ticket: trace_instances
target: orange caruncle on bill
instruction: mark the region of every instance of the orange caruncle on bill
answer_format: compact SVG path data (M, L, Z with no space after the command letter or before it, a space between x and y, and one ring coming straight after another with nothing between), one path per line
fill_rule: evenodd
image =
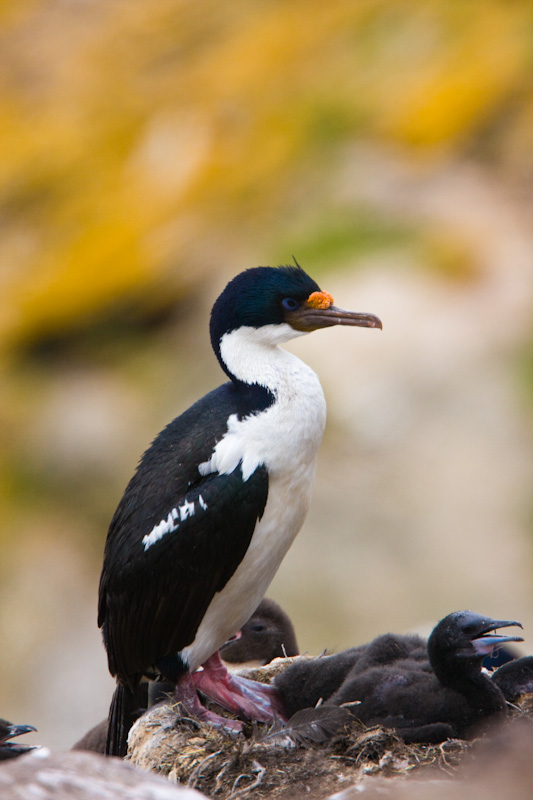
M332 295L325 291L316 291L311 294L307 300L307 305L313 308L322 309L326 309L333 305L333 299Z

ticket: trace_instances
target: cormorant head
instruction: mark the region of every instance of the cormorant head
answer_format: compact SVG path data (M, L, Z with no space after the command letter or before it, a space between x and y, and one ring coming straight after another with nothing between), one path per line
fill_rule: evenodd
M483 658L504 642L523 641L522 637L501 635L493 632L499 628L514 626L522 627L518 621L496 620L467 610L452 613L439 622L432 632L428 640L428 653L431 664L436 674L443 683L451 676L471 669L480 670Z
M298 266L260 267L249 269L239 274L229 282L213 306L210 327L212 345L224 370L228 371L220 356L220 343L223 336L241 328L262 330L264 341L274 345L311 331L335 325L344 325L381 328L381 322L375 315L347 311L335 307L331 295L322 291L315 281Z

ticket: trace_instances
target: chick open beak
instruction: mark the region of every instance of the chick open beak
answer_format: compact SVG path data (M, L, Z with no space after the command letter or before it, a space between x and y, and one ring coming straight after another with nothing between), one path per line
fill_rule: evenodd
M521 642L524 638L517 636L509 636L493 633L496 629L505 627L516 626L523 627L518 621L494 620L489 620L483 630L476 636L472 640L472 644L479 655L487 655L492 653L495 648L507 642Z

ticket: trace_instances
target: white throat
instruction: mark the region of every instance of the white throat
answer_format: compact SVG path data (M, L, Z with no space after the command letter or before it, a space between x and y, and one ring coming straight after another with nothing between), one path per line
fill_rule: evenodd
M230 473L241 462L245 481L261 463L269 469L271 479L279 470L290 473L301 469L314 471L315 461L326 420L326 405L321 385L314 371L294 355L279 347L278 343L300 335L287 324L265 326L259 329L243 327L223 336L220 343L221 355L232 374L245 383L258 384L269 389L274 397L274 403L263 411L240 420L234 415L229 416L227 432L215 447L211 458L198 466L202 476L211 472Z
M215 595L198 630L193 644L183 650L183 656L193 670L246 622L262 598L280 563L302 524L310 502L318 451L326 419L326 405L320 382L313 370L294 355L282 349L279 344L299 334L287 325L273 325L257 329L244 327L225 335L220 342L221 354L229 369L238 379L248 383L257 383L269 389L274 397L273 403L263 410L240 419L234 413L228 418L226 431L216 445L209 459L198 466L200 474L230 474L240 463L243 481L247 481L259 465L266 467L268 474L268 497L263 516L258 522L245 557L224 589Z
M220 341L220 355L230 371L237 379L249 384L255 383L268 388L275 392L278 381L283 379L281 375L290 369L289 364L298 359L290 354L278 345L305 334L294 329L286 323L263 326L259 328L244 326L223 335Z

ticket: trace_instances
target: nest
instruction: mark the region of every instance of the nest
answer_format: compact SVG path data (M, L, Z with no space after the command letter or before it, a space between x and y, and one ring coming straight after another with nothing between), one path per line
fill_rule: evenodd
M276 723L272 726L255 724L244 728L242 735L224 731L184 715L180 706L163 704L152 709L138 720L130 732L128 759L138 767L167 776L172 781L197 789L215 800L244 797L263 798L294 798L303 795L309 798L325 798L373 774L388 778L414 775L430 767L439 771L440 777L452 776L470 746L468 742L451 740L439 745L408 745L392 730L379 727L366 728L344 709L334 709L331 717L324 706L324 714L317 724L307 724L305 718L288 733L285 727ZM246 677L268 682L279 669L285 667L288 660L281 663L247 672Z
M222 799L249 796L260 798L294 798L302 793L311 798L328 796L370 774L390 777L410 774L430 764L451 774L470 745L465 741L451 740L439 746L407 745L391 730L379 727L363 728L355 719L324 741L294 742L284 734L265 726L250 728L243 736L225 732L181 715L176 707L160 706L142 716L130 734L129 760L139 767L168 776L169 780L198 789L209 797Z

